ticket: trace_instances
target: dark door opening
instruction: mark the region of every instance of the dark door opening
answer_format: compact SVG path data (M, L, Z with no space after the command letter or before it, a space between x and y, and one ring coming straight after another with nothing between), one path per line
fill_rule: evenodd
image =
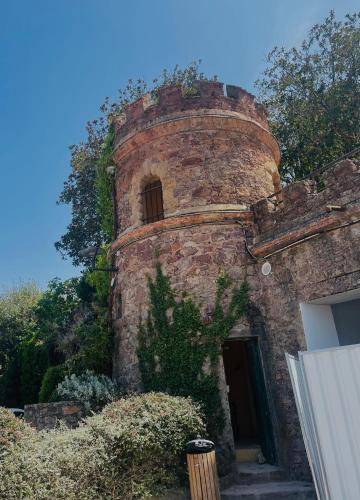
M223 357L231 419L235 444L239 446L260 444L263 454L269 463L275 463L275 456L274 443L264 378L257 339L236 339L225 341L223 348Z

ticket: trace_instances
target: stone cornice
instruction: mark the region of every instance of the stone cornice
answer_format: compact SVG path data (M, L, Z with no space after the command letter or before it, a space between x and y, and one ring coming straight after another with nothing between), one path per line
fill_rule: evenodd
M328 215L323 215L316 220L297 228L290 227L285 231L279 235L273 237L269 237L266 241L261 241L250 247L251 254L257 258L264 258L285 248L294 245L303 241L335 229L343 227L359 221L360 215L360 207L358 206L343 213L335 212Z
M237 131L249 136L255 136L270 149L277 164L280 162L280 152L278 144L276 140L266 128L253 119L241 113L227 110L211 109L201 109L197 110L184 111L160 116L153 120L150 120L138 127L134 127L130 132L119 140L115 145L113 156L115 162L119 162L141 144L151 142L156 139L169 135L186 132L217 130L228 131Z
M113 243L111 247L111 254L138 241L170 231L178 230L195 226L210 224L236 224L240 222L244 224L249 224L253 223L253 213L249 210L209 210L206 212L198 212L169 216L159 221L153 223L142 225L122 233Z

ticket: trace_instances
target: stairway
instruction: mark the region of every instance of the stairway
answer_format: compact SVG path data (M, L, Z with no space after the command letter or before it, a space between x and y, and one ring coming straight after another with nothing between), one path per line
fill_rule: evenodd
M222 500L279 500L283 499L292 500L316 500L316 494L312 483L297 481L286 481L284 472L281 468L267 464L260 465L254 462L237 462L237 482L232 486L225 489L221 492L221 496Z

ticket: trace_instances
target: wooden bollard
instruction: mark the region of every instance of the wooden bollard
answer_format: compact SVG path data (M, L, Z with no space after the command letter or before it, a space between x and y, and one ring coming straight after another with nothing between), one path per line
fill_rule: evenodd
M188 467L191 497L192 500L220 500L219 482L217 472L215 451L214 450L214 444L210 441L199 439L189 442L187 446L187 463Z

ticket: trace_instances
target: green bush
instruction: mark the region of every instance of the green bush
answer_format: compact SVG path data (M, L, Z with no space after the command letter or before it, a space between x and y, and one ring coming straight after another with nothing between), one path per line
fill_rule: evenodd
M6 408L0 407L0 460L4 457L5 453L16 443L24 437L30 437L33 432L29 425L24 422L18 418Z
M104 407L107 404L120 398L121 394L119 387L108 377L104 375L98 375L89 370L86 371L86 372L80 375L72 374L59 383L56 389L57 399L60 400L72 400L82 402L88 412L93 411L98 411Z
M58 365L56 366L52 366L48 368L43 377L39 393L39 402L42 403L48 402L54 400L56 389L59 383L63 381L66 374L66 370L64 365Z
M20 379L21 387L21 399L24 404L38 403L39 392L45 375L49 365L49 350L47 345L43 343L37 343L35 335L33 338L27 342L22 344L20 348L21 358L21 375Z
M68 362L71 372L80 373L90 370L100 374L111 376L112 370L113 340L112 333L107 316L107 310L99 307L96 312L96 315L89 320L82 323L74 330L75 335L82 347Z
M185 461L183 453L186 442L199 434L203 434L205 429L199 407L188 398L174 397L159 393L149 393L125 398L106 406L100 414L87 418L84 424L75 430L64 429L35 433L31 439L21 441L15 446L0 465L0 498L12 499L25 498L33 498L37 500L47 500L51 498L76 500L114 499L122 500L147 498L153 495L161 494L166 488L176 485L183 473Z

